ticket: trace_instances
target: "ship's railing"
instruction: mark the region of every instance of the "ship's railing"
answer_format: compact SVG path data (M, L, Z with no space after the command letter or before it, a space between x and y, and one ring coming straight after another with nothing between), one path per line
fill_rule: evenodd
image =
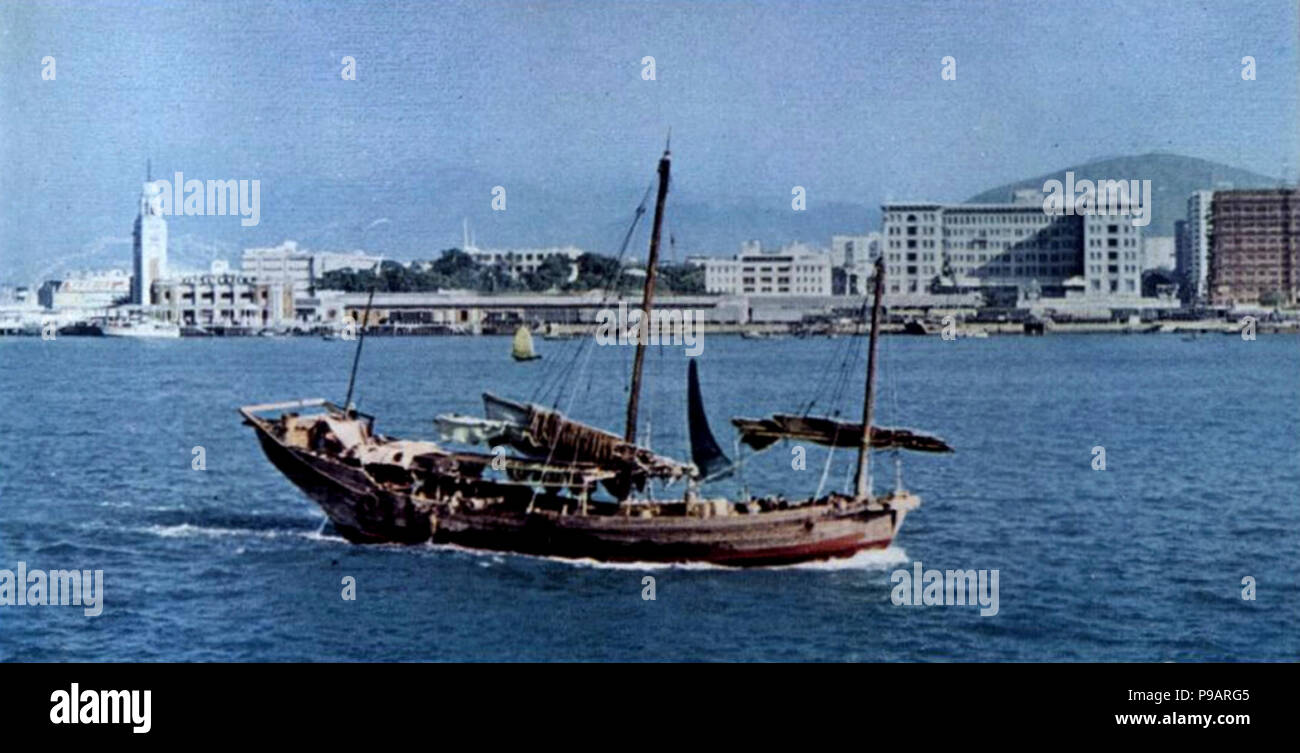
M238 409L241 415L249 420L253 419L253 414L274 411L284 411L297 409L322 407L333 413L345 415L344 409L331 401L321 398L314 398L243 406ZM351 418L359 418L366 421L368 429L373 433L375 419L373 415L353 409L345 414Z
M333 404L322 398L317 398L313 399L305 399L272 403L258 404L240 407L240 412L258 413L277 410L282 411L291 409L328 406L333 406Z

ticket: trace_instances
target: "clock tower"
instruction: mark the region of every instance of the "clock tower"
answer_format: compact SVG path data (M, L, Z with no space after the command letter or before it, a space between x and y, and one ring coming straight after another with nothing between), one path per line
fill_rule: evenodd
M167 226L162 214L162 187L150 180L144 184L139 203L139 213L134 225L133 241L134 275L132 279L132 304L149 305L153 304L151 287L154 282L166 276L167 244Z

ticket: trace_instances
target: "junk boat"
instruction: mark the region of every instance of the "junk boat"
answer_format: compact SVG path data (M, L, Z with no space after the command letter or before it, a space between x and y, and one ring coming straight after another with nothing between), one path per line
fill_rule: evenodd
M320 506L341 535L353 543L447 543L471 548L602 561L707 562L733 566L768 566L839 557L889 546L920 499L900 486L882 496L871 493L871 448L951 453L952 448L938 438L906 430L872 426L877 349L885 271L879 260L876 266L862 423L844 422L835 418L781 414L762 419L734 418L740 441L760 452L785 438L857 450L855 493L829 493L792 501L771 497L734 500L703 497L699 487L736 469L719 447L705 419L695 358L689 361L687 384L692 463L669 458L637 443L638 403L649 329L638 332L623 436L572 420L554 410L485 393L485 418L451 414L435 418L443 442L510 447L516 454L453 450L439 442L393 438L376 432L374 416L358 411L350 402L366 329L360 332L347 398L341 406L321 398L240 407L271 463ZM639 321L651 321L662 221L670 171L670 153L666 150L658 165L658 189ZM650 483L686 485L679 499L655 500L645 494Z
M542 357L535 352L532 335L527 325L520 325L516 330L512 342L512 347L511 354L515 361L526 361L537 360Z

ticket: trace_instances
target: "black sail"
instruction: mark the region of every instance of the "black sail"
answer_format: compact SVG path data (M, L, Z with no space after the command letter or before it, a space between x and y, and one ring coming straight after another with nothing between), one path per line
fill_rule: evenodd
M692 461L704 477L712 477L729 469L732 464L719 445L710 430L704 408L695 358L691 358L689 362L688 375L688 414Z

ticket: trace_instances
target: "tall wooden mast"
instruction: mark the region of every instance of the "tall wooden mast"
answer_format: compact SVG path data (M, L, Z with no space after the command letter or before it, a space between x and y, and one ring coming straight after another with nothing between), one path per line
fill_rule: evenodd
M344 403L344 412L350 415L353 410L351 403L359 361L367 327L376 286L372 285L368 297L359 334L358 342L354 357L347 393Z
M875 280L873 294L874 298L872 310L863 416L863 432L858 456L855 497L860 500L866 499L870 492L870 439L874 405L876 373L876 361L879 330L879 322L883 296L885 270L882 257L876 260L874 274Z
M657 273L660 238L666 196L669 184L670 170L670 152L667 147L658 165L658 189L649 250L636 349L627 410L627 417L624 439L629 443L636 443L639 394L646 347L648 343L651 311Z

